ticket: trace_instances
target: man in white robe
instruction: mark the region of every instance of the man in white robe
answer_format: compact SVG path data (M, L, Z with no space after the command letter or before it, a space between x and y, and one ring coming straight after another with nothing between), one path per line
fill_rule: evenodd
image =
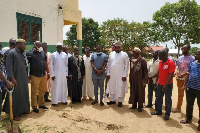
M92 68L90 60L91 60L90 49L91 48L86 48L85 51L85 55L83 57L85 68L85 76L83 80L82 93L83 99L81 100L86 100L87 96L88 96L90 101L92 101L94 96L94 86L92 80Z
M51 90L52 100L52 105L55 106L57 105L60 100L63 104L67 105L67 85L68 67L68 57L66 53L62 52L62 43L57 43L57 47L56 45L57 51L52 54L51 57L51 66L50 64L51 73L50 73L52 80L52 86Z
M107 88L106 92L110 94L110 102L106 103L109 105L114 104L116 104L116 97L118 97L118 107L122 107L123 105L122 103L124 99L125 95L128 91L127 81L127 77L129 64L129 58L126 52L121 51L121 42L116 42L115 45L115 51L111 53L108 60L107 71L107 77L109 81L108 82Z

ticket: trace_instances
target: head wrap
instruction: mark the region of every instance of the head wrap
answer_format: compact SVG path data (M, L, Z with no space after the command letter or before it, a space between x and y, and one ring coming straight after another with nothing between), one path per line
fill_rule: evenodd
M136 47L132 50L138 53L139 55L141 52L142 51L138 48Z
M26 41L25 40L20 38L21 39L17 39L16 42L19 43L26 43Z

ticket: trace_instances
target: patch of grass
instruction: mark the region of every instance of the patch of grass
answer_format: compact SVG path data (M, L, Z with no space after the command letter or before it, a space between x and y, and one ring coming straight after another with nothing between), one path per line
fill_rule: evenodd
M9 127L7 126L11 126L10 121L10 119L8 118L6 119L5 119L1 122L0 123L0 130L5 130Z
M34 130L32 129L27 129L31 126L27 125L21 125L20 128L22 132L23 133L29 133L30 132Z

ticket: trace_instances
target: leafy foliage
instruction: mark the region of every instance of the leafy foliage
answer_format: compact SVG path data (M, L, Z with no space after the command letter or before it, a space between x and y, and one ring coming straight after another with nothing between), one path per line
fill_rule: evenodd
M180 51L180 47L184 45L184 44L199 43L200 41L200 31L199 33L200 27L200 6L193 0L180 0L177 2L172 4L168 3L167 3L159 10L153 15L154 25L155 29L156 29L158 34L160 34L160 38L156 38L160 41L163 42L169 41L171 40L178 48L178 52Z
M85 47L87 46L92 47L97 45L100 41L100 33L98 28L99 26L98 22L96 22L91 18L82 18L82 46ZM77 44L77 30L76 25L72 25L70 29L71 30L66 33L67 38L67 42L66 40L65 43L71 46L72 46Z

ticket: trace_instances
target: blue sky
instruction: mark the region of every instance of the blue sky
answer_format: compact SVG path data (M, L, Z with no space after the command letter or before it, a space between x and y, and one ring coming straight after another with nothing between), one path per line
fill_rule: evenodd
M79 10L83 11L82 12L82 17L91 18L92 18L100 24L105 21L109 19L120 18L122 18L130 22L132 21L139 22L148 21L152 21L152 15L164 5L165 5L166 2L173 3L178 2L178 0L79 0ZM65 33L68 31L70 26L64 26L63 35L63 39L66 39ZM199 5L200 5L200 0L196 0Z

